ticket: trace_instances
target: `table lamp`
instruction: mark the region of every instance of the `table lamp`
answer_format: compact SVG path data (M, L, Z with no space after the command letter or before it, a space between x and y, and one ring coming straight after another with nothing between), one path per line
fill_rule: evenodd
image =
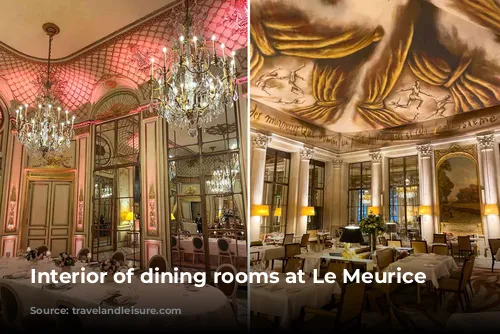
M251 216L269 216L269 205L253 204L251 208Z
M390 222L385 224L386 226L386 232L390 234L390 239L393 240L393 233L397 233L397 224L392 222Z
M499 214L499 210L497 204L485 204L484 207L484 214L487 215L497 215Z
M315 211L314 207L308 206L303 206L301 210L301 215L304 216L313 216L315 215Z
M130 221L130 230L133 230L134 226L134 221L133 223L134 217L134 216L133 212L130 211L126 214L125 221Z
M339 241L345 243L350 243L348 244L357 243L362 243L364 240L359 226L354 225L351 225L344 227L344 230Z

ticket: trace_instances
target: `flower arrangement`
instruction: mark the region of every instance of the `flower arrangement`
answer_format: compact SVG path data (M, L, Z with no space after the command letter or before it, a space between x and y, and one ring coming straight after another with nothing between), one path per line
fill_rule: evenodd
M360 221L359 225L362 233L371 235L372 234L378 235L382 234L385 230L385 225L382 219L379 215L375 215L371 212L370 211L369 215Z
M107 260L102 263L101 262L100 271L102 272L106 272L108 275L108 277L112 277L115 273L119 271L119 269L126 266L123 261L119 261L114 259L109 259L111 260Z
M24 257L26 260L31 262L39 260L43 258L43 253L39 253L37 249L29 249L24 255Z
M355 251L350 249L348 243L345 243L344 246L344 250L341 254L341 256L345 259L354 259L358 258L358 256L355 252Z
M61 268L66 267L70 267L75 265L76 261L72 256L65 252L61 252L58 257L54 259L54 263L57 267Z

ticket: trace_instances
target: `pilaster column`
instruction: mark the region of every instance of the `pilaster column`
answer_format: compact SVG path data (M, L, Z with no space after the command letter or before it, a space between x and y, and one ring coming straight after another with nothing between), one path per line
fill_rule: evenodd
M421 222L421 230L423 239L432 242L435 229L433 219L433 213L434 209L433 204L432 170L432 146L429 144L425 144L421 145L417 145L417 149L419 158L419 173L420 195L420 206L426 209L420 210Z
M252 141L252 158L251 165L250 195L251 205L257 204L258 205L262 204L264 181L266 154L267 147L272 138L262 134L257 134ZM250 241L256 241L260 240L259 236L260 232L261 218L260 216L250 216Z
M297 212L297 222L295 235L300 236L306 233L307 229L307 216L302 216L301 209L302 211L302 207L308 206L309 179L309 167L310 159L312 159L314 153L314 149L310 148L304 148L300 150L300 155L299 178L298 189Z
M477 139L480 153L479 156L481 160L481 166L483 178L483 185L484 193L483 204L488 205L492 205L498 209L498 193L496 175L496 170L494 152L495 139L493 134L488 134L490 135L477 136ZM486 215L485 218L486 219L484 229L486 239L491 238L500 238L500 221L498 211L495 213Z
M379 213L382 213L381 203L382 187L382 155L380 151L376 151L378 152L373 152L369 154L372 162L372 167L371 172L372 170L371 181L371 206L379 208Z
M343 160L337 155L332 162L333 168L333 172L332 183L325 183L325 187L332 188L333 192L332 201L332 222L331 226L341 226L341 194L342 192L341 187L342 179L341 172L341 168L343 164Z

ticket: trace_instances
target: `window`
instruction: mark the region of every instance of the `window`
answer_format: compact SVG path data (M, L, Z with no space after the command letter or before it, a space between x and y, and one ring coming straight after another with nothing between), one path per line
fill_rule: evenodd
M269 205L270 211L270 216L266 217L262 217L261 233L280 232L284 232L286 227L286 221L290 168L291 153L283 152L268 148L266 154L266 160L264 180L263 204Z
M402 157L389 159L389 178L390 200L390 221L399 224L399 232L404 235L411 234L411 235L420 234L420 228L418 223L419 191L418 156L410 156L406 157Z
M307 229L310 230L317 230L322 229L323 223L323 215L324 193L325 166L324 162L314 160L310 160L309 173L309 184L308 201L308 205L314 207L315 211L315 216L308 216Z
M349 164L349 200L348 204L349 222L358 222L368 215L368 207L371 206L371 162L361 162L359 163L353 163Z

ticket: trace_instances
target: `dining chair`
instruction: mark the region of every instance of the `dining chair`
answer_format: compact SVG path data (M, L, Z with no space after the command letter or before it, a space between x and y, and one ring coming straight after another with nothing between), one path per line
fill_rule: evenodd
M438 279L438 286L437 291L439 294L439 299L440 303L445 292L457 293L462 309L462 311L466 311L463 302L462 295L468 305L468 300L466 288L467 286L467 278L471 277L474 263L471 256L468 260L467 257L464 261L460 275L459 279L448 277Z
M422 253L428 253L427 244L428 243L424 240L420 241L416 240L411 240L410 243L411 248L413 249L413 253L415 254Z
M308 252L309 240L310 235L307 233L305 234L303 234L301 238L300 246L301 250L303 247L307 253Z
M232 307L235 318L237 319L237 304L236 295L238 288L238 282L234 279L229 283L225 283L220 279L215 283L216 288L223 292L225 296L229 299ZM228 272L232 274L234 278L237 274L237 269L233 265L229 264L222 264L216 269L216 273L220 273L219 279L220 278L224 273Z
M148 269L153 269L153 273L157 267L159 272L161 273L172 272L172 269L169 264L167 259L164 255L160 255L159 254L152 256L148 264Z
M15 290L9 285L4 283L0 283L0 301L2 313L2 318L4 323L8 326L12 328L18 329L22 329L23 304L19 296Z
M446 239L446 235L444 234L433 234L433 243L440 243L445 244L447 243Z
M79 250L77 254L77 260L81 261L85 261L89 260L90 262L90 259L87 259L87 255L90 253L90 249L88 248L83 248Z
M177 253L179 262L179 269L181 268L181 264L183 259L184 259L184 249L180 247L180 243L179 238L178 236L171 236L171 245L172 255L176 253Z
M204 259L205 252L204 254L203 240L200 236L196 236L192 238L193 247L194 247L193 253L193 257L192 262L194 265L196 257L202 255Z
M285 234L285 236L283 240L283 245L285 245L293 243L294 234L292 233L290 234Z
M284 257L272 259L271 266L272 270L274 268L274 264L275 260L282 261L282 271L284 271L287 259L288 259L301 254L301 250L300 245L299 243L295 243L291 244L288 244L284 246L285 253Z
M43 245L37 248L38 253L43 253L45 256L45 253L49 250L47 246L45 245Z
M334 273L336 277L335 281L339 284L340 287L342 287L344 283L343 280L344 274L344 270L349 270L350 272L350 262L346 262L330 261L327 268L327 272L329 272Z
M125 254L121 251L117 251L112 254L111 259L114 260L118 261L125 262Z
M395 247L402 247L402 240L398 239L394 239L396 240L387 240L387 246L390 247L394 248Z
M470 236L458 236L458 249L459 261L462 256L464 256L461 254L466 253L467 256L468 255L472 254L473 252L470 239Z
M383 246L388 246L387 240L386 237L382 236L380 237L379 238L379 243Z
M460 277L462 269L457 269L455 270L450 270L450 278L459 279L460 279ZM467 284L469 287L472 295L474 298L474 294L471 283L471 279L473 271L474 270L471 270L468 277L466 277L464 278L467 280ZM474 266L475 260L475 256L472 256L467 259L472 262L471 263L472 269Z
M394 262L394 250L390 248L384 248L386 249L377 250L376 253L377 270L379 271L384 269Z
M285 273L294 272L292 273L297 273L298 271L303 269L304 263L304 259L291 257L293 258L291 258L287 259L284 270Z
M351 283L343 285L340 300L339 307L331 311L318 308L307 307L302 307L300 319L304 328L308 328L309 324L304 322L305 316L308 315L313 315L319 317L326 317L334 319L334 330L337 331L349 329L361 329L362 313L365 299L366 283ZM314 317L310 322L315 322Z
M229 244L228 240L223 238L219 238L217 241L218 248L219 250L218 261L218 265L221 265L221 259L224 258L229 258L230 262L230 263L234 265L233 261L233 257L235 257L235 254L229 251Z
M492 255L492 265L491 270L493 273L494 269L495 261L499 261L500 259L498 258L496 258L497 253L500 248L500 239L488 239L491 253Z
M249 252L250 262L250 266L252 266L259 262L260 262L260 251L253 251Z
M433 245L432 248L431 252L438 255L448 255L448 252L449 250L447 245Z
M92 323L87 320L84 315L81 315L73 312L73 309L77 307L68 301L62 300L56 300L56 308L61 310L65 310L64 315L63 312L59 312L59 314L56 314L57 327L59 332L72 332L83 333L87 329L85 325Z

